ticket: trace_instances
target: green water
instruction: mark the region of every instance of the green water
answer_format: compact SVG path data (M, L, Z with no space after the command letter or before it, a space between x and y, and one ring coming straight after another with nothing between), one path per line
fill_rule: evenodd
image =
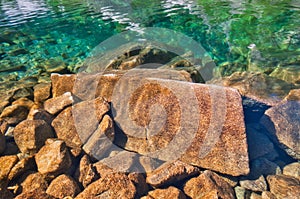
M296 0L257 1L217 0L154 0L150 1L134 0L113 0L109 1L85 0L1 0L0 5L0 77L14 75L16 79L26 76L46 74L49 63L55 62L65 68L62 73L76 72L85 59L98 44L114 35L126 30L130 30L138 32L145 27L163 27L183 33L200 43L210 55L224 76L236 71L247 70L252 51L246 47L254 43L263 57L262 61L257 62L260 69L292 66L300 66L300 2ZM268 69L263 71L269 73Z

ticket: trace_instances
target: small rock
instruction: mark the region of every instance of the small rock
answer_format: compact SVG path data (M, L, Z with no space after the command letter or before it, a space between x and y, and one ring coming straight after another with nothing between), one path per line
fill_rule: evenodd
M26 107L18 105L12 105L7 107L1 112L0 118L2 118L6 120L8 124L16 124L26 119L29 111Z
M17 56L22 54L26 54L29 52L27 50L22 48L18 48L18 49L13 50L8 53L13 56Z
M86 143L88 139L93 133L97 128L99 123L103 117L105 113L109 111L110 107L108 103L104 98L100 97L99 96L98 98L91 100L80 102L74 105L72 110L72 114L75 122L76 130L80 137L82 142ZM106 120L110 116L105 116Z
M262 196L254 192L252 192L250 196L250 199L262 199Z
M276 163L272 162L265 158L258 158L251 162L251 172L249 175L251 178L256 179L260 177L262 175L266 176L269 175L281 174L282 173L281 169Z
M49 113L45 110L37 106L33 106L30 110L27 117L28 120L44 120L47 124L51 125L52 122L54 118L54 116Z
M235 199L235 195L233 190L231 186L216 174L208 170L206 170L206 171L197 177L191 179L186 182L184 186L184 191L186 195L192 198L218 198Z
M84 189L75 199L82 199L99 197L100 198L114 199L116 198L131 199L135 198L136 190L135 186L125 174L116 173L112 173L107 175L106 174L105 178L101 178L98 180L94 182Z
M63 173L66 173L70 167L72 163L72 161L68 150L64 142L60 140L49 140L48 138L46 145L42 147L38 153L36 154L35 158L38 169L38 171L42 174L44 174L56 176Z
M251 192L246 190L245 188L238 186L237 185L234 189L235 193L237 199L241 199L250 198Z
M140 164L142 165L143 169L145 172L146 173L150 173L159 167L164 163L165 163L165 162L158 159L155 159L148 156L140 156L139 159Z
M100 177L103 178L107 175L112 173L116 173L118 171L114 171L113 168L111 168L104 163L103 163L100 161L97 162L93 164L93 165Z
M4 119L0 119L0 134L5 134L9 126L9 125Z
M45 60L44 66L45 70L50 73L63 71L67 67L65 62L64 62L60 59L59 58L57 59L51 58L53 59L50 59L46 61Z
M8 176L8 178L10 181L25 173L27 171L31 170L35 170L36 166L33 155L29 157L25 157L27 158L22 159L16 164L14 166L11 170Z
M47 139L50 138L54 137L54 135L50 126L43 120L24 120L24 121L18 124L14 130L14 137L15 141L19 148L22 153L35 154L44 144Z
M256 192L268 191L267 190L267 184L265 179L264 176L260 176L258 179L254 180L241 180L240 183L241 187L242 187L249 190Z
M267 177L267 179L270 189L271 193L273 193L276 197L278 199L299 199L300 197L300 181L296 178L291 177L283 175L271 175Z
M114 128L112 119L107 115L105 115L102 120L95 132L92 134L84 145L83 148L86 153L99 160L106 156L110 148L115 145L111 142L114 140Z
M283 101L283 102L267 110L264 115L261 119L261 124L267 129L270 136L272 140L276 143L291 156L296 159L300 159L300 122L299 118L300 114L300 101Z
M275 195L268 191L263 191L262 194L262 199L277 199Z
M5 151L6 145L6 141L5 137L1 132L0 135L0 155Z
M84 155L81 159L79 165L79 166L75 174L75 179L79 182L81 183L84 188L88 186L91 183L98 179L99 177L94 166L91 163L88 156L86 155Z
M2 155L15 155L19 153L20 153L19 149L15 142L7 142L6 144L6 148Z
M0 181L4 180L8 177L9 173L13 167L18 161L18 157L16 155L12 155L10 156L4 156L0 157Z
M171 186L165 189L156 189L152 191L148 192L148 195L144 197L140 198L143 199L159 199L164 198L181 199L186 199L186 197L184 193L176 187Z
M39 190L46 191L48 184L44 178L43 175L37 172L35 173L30 173L30 174L26 176L25 180L22 183L21 181L22 193L24 193L29 192L35 190Z
M14 93L13 98L16 100L20 98L28 98L32 99L33 97L33 92L32 88L28 87L23 87L16 89Z
M285 100L290 101L300 101L300 89L295 89L291 90L287 96L286 95Z
M295 162L293 163L292 163L288 165L286 165L283 169L283 174L285 175L294 177L299 179L300 181L300 162Z
M270 75L270 76L278 78L290 83L300 83L300 75L299 66L297 65L288 65L290 66L281 67L277 67Z
M52 181L46 191L47 194L56 198L62 199L68 196L74 198L80 191L80 189L78 185L73 178L64 174L57 177L53 180Z
M67 92L62 95L49 99L48 100L44 102L44 109L51 114L54 115L62 110L66 107L70 105L74 102L74 100L71 93L69 92Z
M16 197L14 198L17 199L56 199L55 197L49 196L45 191L38 189L36 189L28 192L24 192Z
M52 93L53 97L57 97L67 92L72 92L74 83L76 78L76 75L63 75L52 73L51 75L52 89Z
M27 98L20 98L18 99L13 102L12 101L12 105L17 105L26 107L29 111L34 104L34 102Z
M49 83L41 83L34 86L34 101L37 102L43 102L48 99L51 95L51 84Z
M146 180L143 174L139 173L137 173L133 172L135 173L130 173L128 174L128 178L132 181L135 186L137 191L136 195L137 197L141 197L141 196L146 194L149 190L148 183L147 185Z
M200 173L199 169L193 166L187 164L180 161L175 161L171 163L166 163L162 165L158 168L152 172L147 174L147 178L146 179L147 183L154 187L159 187L168 185L173 184L186 178L194 176Z
M80 138L76 130L76 127L74 123L74 120L72 112L72 107L68 107L61 112L59 114L52 122L52 126L55 130L57 137L65 142L69 147L74 148L81 147L82 145L81 139Z

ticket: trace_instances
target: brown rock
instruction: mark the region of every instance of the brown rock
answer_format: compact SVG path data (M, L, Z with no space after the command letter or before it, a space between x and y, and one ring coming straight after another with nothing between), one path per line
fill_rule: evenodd
M95 181L95 180L99 178L98 173L97 175L95 167L91 164L91 163L88 156L86 155L85 155L81 158L78 169L76 170L75 177L76 180L81 183L84 188L88 186L91 183Z
M74 148L79 147L81 147L82 143L80 138L78 134L77 133L72 112L72 107L69 107L65 109L52 121L52 126L55 130L57 137L62 140L67 144L67 146Z
M265 179L264 176L260 176L258 179L254 180L241 180L240 183L241 187L242 187L249 190L256 192L268 191L267 190L267 184Z
M296 162L289 164L284 167L283 170L283 174L285 175L294 177L299 179L300 181L300 162Z
M72 197L73 199L80 191L80 189L78 185L73 178L64 174L55 178L50 184L46 191L47 194L56 198L62 199L68 196Z
M7 106L2 112L0 116L0 118L1 118L5 119L8 123L9 124L16 124L22 121L23 120L25 120L28 114L29 110L28 108L20 105L10 105L12 106Z
M262 199L262 196L254 192L252 192L250 196L250 199Z
M106 177L105 176L109 174L115 173L118 171L114 171L113 168L111 168L104 163L100 161L97 162L92 165L95 167L95 168L97 172L100 176L102 178Z
M19 153L20 153L19 149L15 142L7 142L6 144L6 148L2 155L15 155Z
M11 180L12 180L25 173L26 171L33 170L36 168L36 163L35 165L34 157L32 156L21 159L16 165L15 163L14 167L11 170L8 176L8 179Z
M16 155L12 155L10 156L4 156L0 157L0 181L5 180L8 176L9 173L13 167L18 161L18 157Z
M107 154L109 149L114 145L112 142L114 139L114 128L112 119L107 115L105 115L102 120L97 129L88 139L86 143L85 143L83 147L84 151L95 158L99 160L106 156Z
M18 124L14 130L14 137L15 141L19 148L22 153L35 154L44 144L47 139L50 138L54 137L54 135L50 126L43 120L24 120L24 121Z
M262 194L262 199L277 199L275 195L268 191L263 191Z
M0 119L0 134L5 134L8 128L9 128L9 124L3 119Z
M136 189L134 185L125 174L116 173L112 173L105 176L105 178L101 178L98 180L89 185L84 191L79 194L76 198L77 199L95 198L96 196L100 198L104 198L113 199L117 198L132 199L134 198L136 193Z
M275 163L265 158L259 158L252 161L251 166L251 171L250 176L252 179L256 179L258 178L262 175L266 176L269 175L282 174L281 168Z
M278 78L290 83L294 83L300 84L300 75L299 66L297 65L288 65L290 66L281 67L277 67L270 75L270 76Z
M5 151L6 145L6 141L5 137L1 132L0 135L0 155Z
M16 197L14 198L17 199L55 199L55 197L50 196L44 192L45 191L38 189L33 190L28 192L24 192Z
M243 109L240 95L237 91L229 88L200 84L196 84L179 81L164 80L158 79L145 79L141 80L133 76L127 78L123 77L118 83L121 83L115 89L115 93L124 93L122 96L118 95L113 96L112 101L115 118L114 119L124 133L126 137L125 149L165 161L173 161L179 158L184 162L191 163L197 166L236 176L249 173L248 150L245 131ZM122 146L123 140L116 136L115 143Z
M44 102L44 109L51 114L54 115L62 110L66 107L70 105L74 102L74 100L71 93L69 92L67 92L57 97L51 98Z
M74 83L76 78L76 75L63 75L52 73L51 75L52 89L52 93L53 97L57 97L65 93L66 92L72 92Z
M216 174L210 171L206 170L206 171L197 177L193 178L186 182L184 186L184 191L186 195L192 198L209 198L208 196L214 196L210 198L216 198L214 197L217 196L217 198L226 199L235 198L235 195L233 190L228 183L227 183L223 180Z
M296 178L291 177L283 175L271 175L267 177L267 179L270 189L271 193L273 193L276 197L278 199L293 199L300 198L300 181Z
M12 101L12 105L17 105L26 107L29 111L34 104L34 102L27 98L20 98L18 99L13 102Z
M267 75L263 73L245 72L236 72L229 76L208 82L207 83L220 85L234 88L238 89L241 95L251 98L264 103L271 106L274 106L284 98L294 86L293 84L290 84L284 81Z
M171 186L165 189L156 189L152 191L148 192L148 195L144 197L141 198L143 199L160 199L164 198L175 199L186 199L186 197L184 193L176 187Z
M31 87L21 87L17 88L14 92L13 98L16 100L16 99L23 98L33 98L33 91Z
M286 101L288 102L283 101L283 102L267 110L264 115L261 119L261 123L268 131L271 138L275 142L291 156L296 159L300 159L300 122L299 118L300 112L300 101Z
M48 184L44 178L43 178L42 174L38 173L30 173L21 184L22 189L22 193L31 192L29 191L38 190L46 191Z
M34 86L34 101L37 102L43 102L48 99L51 95L51 83L41 83Z
M186 178L194 176L200 173L199 169L193 166L187 164L180 161L175 161L171 163L166 163L162 165L158 168L152 172L147 174L147 178L146 179L147 183L154 187L159 187L168 185L173 184Z
M300 89L295 89L291 90L287 96L286 95L285 100L290 101L300 101Z
M72 113L77 131L83 143L86 143L88 139L93 133L97 128L99 123L103 117L106 112L108 112L109 108L110 108L108 102L103 99L105 98L99 97L93 100L84 101L79 103L78 103L73 106Z
M52 122L54 118L54 116L53 116L45 110L39 107L33 106L30 110L28 115L27 118L29 120L43 120L48 124L50 125Z
M56 176L62 173L65 173L70 167L72 163L72 161L68 150L64 142L60 140L49 140L48 138L46 145L41 148L40 151L36 154L35 158L38 169L38 170L41 174L45 174L52 175Z
M139 173L137 173L133 172L135 173L130 173L128 174L128 178L132 181L136 188L137 193L136 194L137 197L141 197L141 196L146 194L149 190L148 183L147 185L146 180L143 174Z

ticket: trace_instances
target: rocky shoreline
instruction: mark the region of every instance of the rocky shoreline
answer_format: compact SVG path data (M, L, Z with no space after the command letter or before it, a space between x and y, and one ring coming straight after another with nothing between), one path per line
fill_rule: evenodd
M32 83L32 81L18 82L11 91L1 96L0 135L0 198L135 198L271 198L300 198L299 128L300 90L280 80L257 73L235 73L230 77L214 80L210 83L236 88L219 87L208 84L193 83L189 73L182 71L154 69L153 76L159 78L145 78L137 89L130 83L142 79L136 73L132 76L123 71L110 71L104 74L70 75L52 74L50 82ZM146 137L138 134L140 129L135 130L119 112L115 113L115 109L124 110L130 104L129 117L141 126L147 124L150 129ZM174 144L170 144L178 134L179 128L187 132L191 129L195 130L195 134L187 140L179 136L179 141ZM279 82L274 89L284 91L283 87L288 87L293 90L269 98L268 93L273 93L270 82ZM179 150L178 160L165 151L155 152L170 145L175 146L167 152ZM150 107L155 104L161 104L165 111L161 110L153 113ZM199 122L195 127L183 117L184 113L193 121ZM148 69L138 69L138 74L150 73ZM161 134L150 131L158 125L163 129L157 129ZM256 86L258 82L270 88ZM194 95L188 92L192 86ZM244 81L236 81L240 76ZM114 90L117 84L120 90ZM172 86L177 89L175 95ZM163 119L166 124L159 124ZM197 109L198 116L193 109ZM221 129L218 135L217 129Z

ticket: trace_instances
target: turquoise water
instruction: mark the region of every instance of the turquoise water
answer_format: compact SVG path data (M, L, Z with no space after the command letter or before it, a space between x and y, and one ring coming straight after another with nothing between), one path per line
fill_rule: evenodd
M102 1L98 0L1 0L0 5L0 76L14 75L16 79L26 76L41 75L55 70L51 70L51 64L63 68L62 73L75 72L81 65L85 59L98 44L114 35L126 30L139 32L145 27L163 27L181 32L199 42L210 55L224 76L235 71L247 70L252 51L247 47L251 44L255 44L258 51L263 57L262 61L258 59L257 64L259 68L267 68L286 67L291 65L300 67L300 2L296 0L261 1L213 0L155 0L151 1L133 0L109 0Z

